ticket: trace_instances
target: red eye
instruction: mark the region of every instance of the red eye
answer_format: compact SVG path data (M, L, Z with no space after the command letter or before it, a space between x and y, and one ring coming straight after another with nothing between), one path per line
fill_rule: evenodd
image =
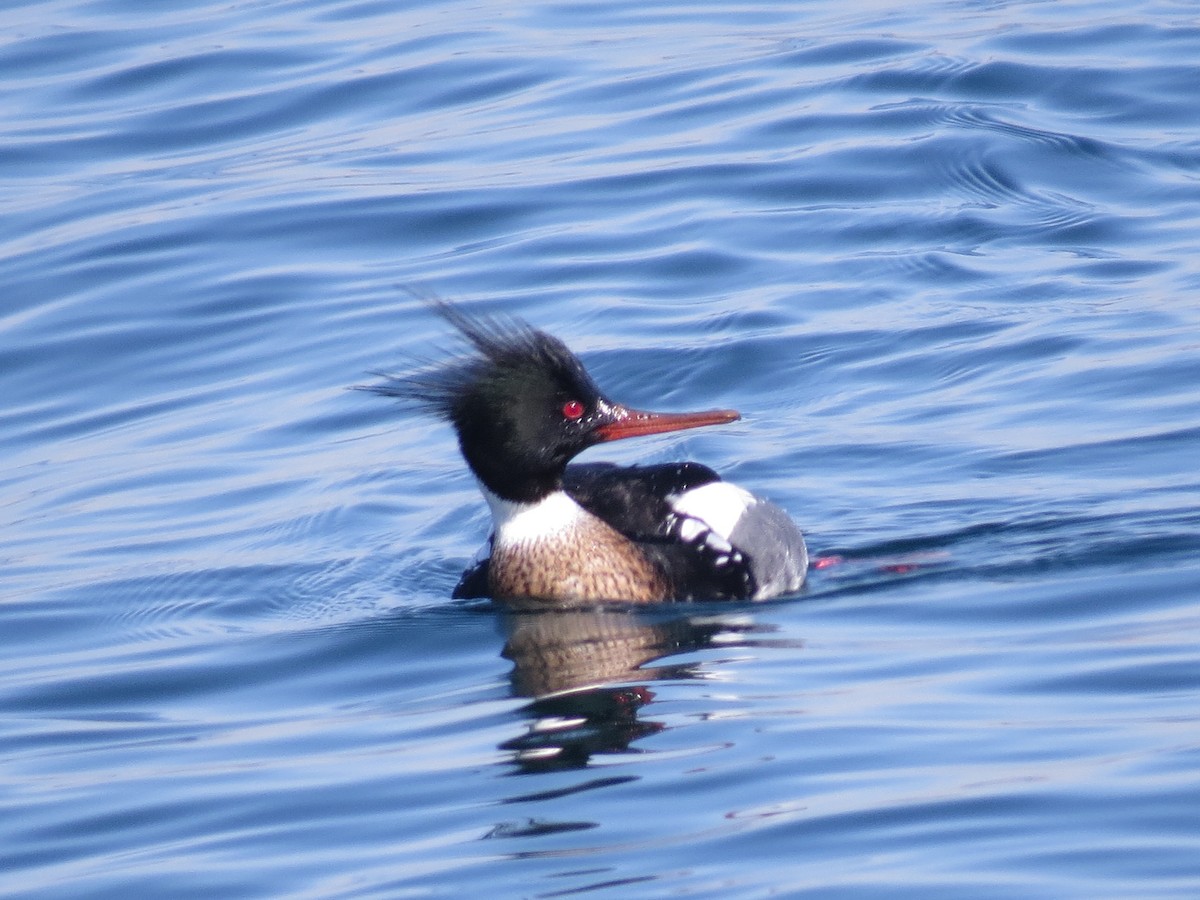
M576 400L570 400L563 405L562 409L562 413L565 418L572 420L577 420L584 414L584 407L582 403Z

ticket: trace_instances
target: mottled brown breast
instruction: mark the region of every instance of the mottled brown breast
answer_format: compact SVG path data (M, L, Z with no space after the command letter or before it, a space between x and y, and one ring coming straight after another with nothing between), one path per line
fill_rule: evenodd
M586 514L579 526L568 534L531 542L494 547L489 566L489 588L494 598L501 599L527 599L579 603L598 601L659 602L670 598L671 586L663 571L633 543L598 518Z

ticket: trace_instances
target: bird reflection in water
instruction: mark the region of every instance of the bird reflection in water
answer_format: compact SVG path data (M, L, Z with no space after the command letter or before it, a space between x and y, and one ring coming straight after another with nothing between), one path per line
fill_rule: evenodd
M643 720L640 716L656 697L649 685L656 681L704 678L703 663L692 661L651 666L654 661L715 646L747 645L745 634L773 630L730 615L710 616L607 606L595 608L504 612L502 619L508 641L502 654L514 663L511 679L515 696L534 698L523 710L528 719L527 732L500 745L525 772L586 768L594 755L630 752L631 743L665 729L663 722Z

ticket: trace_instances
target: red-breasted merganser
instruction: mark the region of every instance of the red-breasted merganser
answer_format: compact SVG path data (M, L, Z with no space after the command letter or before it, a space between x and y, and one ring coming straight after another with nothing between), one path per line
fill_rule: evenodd
M567 465L574 456L597 443L736 421L741 415L729 409L687 413L654 413L629 409L605 397L578 359L559 339L516 320L470 316L450 304L437 302L435 309L469 341L475 352L436 369L366 388L379 394L416 401L453 425L464 459L476 478L492 512L493 530L486 555L464 573L453 596L575 604L601 601L654 602L673 600L766 599L797 592L806 578L808 559L803 536L791 519L778 507L720 479L710 468L693 462L627 467L604 463Z

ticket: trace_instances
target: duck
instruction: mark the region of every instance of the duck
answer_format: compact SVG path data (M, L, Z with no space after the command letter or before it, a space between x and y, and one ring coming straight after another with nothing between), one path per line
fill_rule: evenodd
M647 412L618 403L601 390L580 359L561 340L517 318L477 315L438 299L430 305L466 342L468 352L404 377L379 375L386 380L363 389L412 403L450 424L465 462L491 511L492 529L486 545L452 591L455 599L483 598L535 606L574 606L607 603L645 604L678 601L762 601L798 593L805 583L809 559L803 534L783 508L723 479L712 469L694 461L625 466L602 462L574 463L575 457L593 446L619 440L731 423L741 418L737 411Z

